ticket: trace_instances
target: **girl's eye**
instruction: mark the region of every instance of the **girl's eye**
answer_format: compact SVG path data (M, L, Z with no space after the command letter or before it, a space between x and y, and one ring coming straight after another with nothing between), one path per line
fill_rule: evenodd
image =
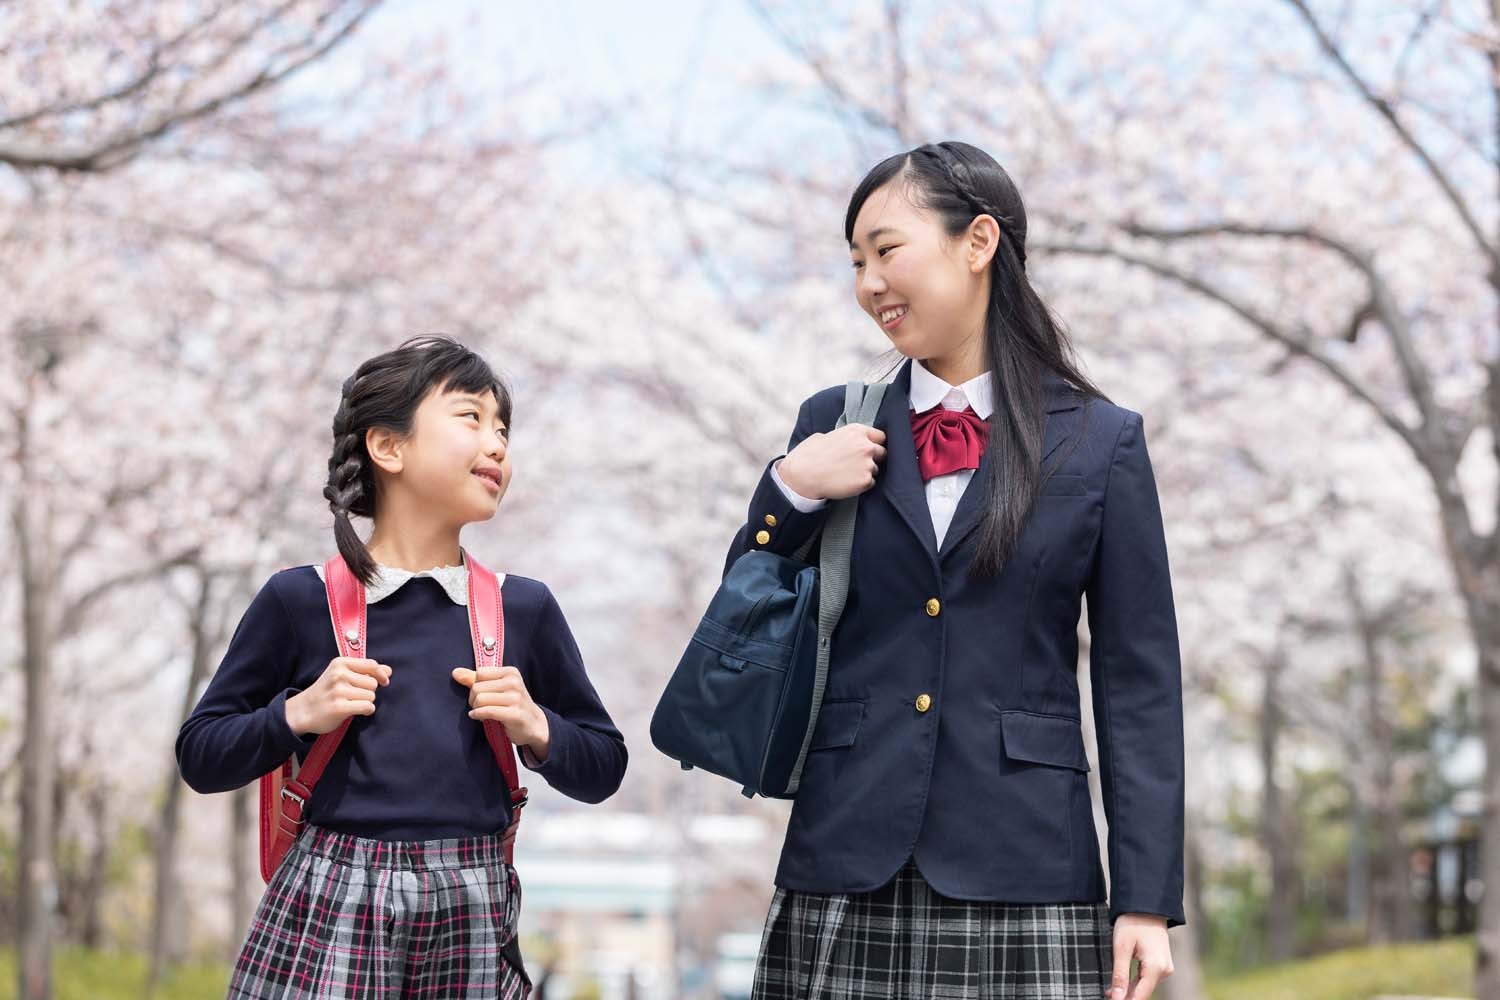
M460 416L471 417L477 421L479 420L479 414L475 411L466 411L462 413L461 412Z
M877 253L883 257L888 251L895 249L895 247L891 246L884 247L878 248Z
M863 262L859 261L851 261L851 267L856 270L857 270L863 266Z

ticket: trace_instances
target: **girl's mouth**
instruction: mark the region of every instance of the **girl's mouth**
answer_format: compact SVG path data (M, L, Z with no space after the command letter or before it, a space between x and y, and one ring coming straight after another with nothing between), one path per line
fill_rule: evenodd
M903 321L909 310L908 306L902 305L879 310L879 319L883 329L888 332L895 329Z
M498 474L486 471L477 471L472 474L478 478L493 492L498 494L500 490L500 486Z

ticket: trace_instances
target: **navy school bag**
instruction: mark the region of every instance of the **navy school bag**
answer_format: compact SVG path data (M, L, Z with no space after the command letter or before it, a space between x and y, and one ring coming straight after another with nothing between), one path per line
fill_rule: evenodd
M822 531L789 558L761 549L741 554L726 574L667 685L654 712L650 729L653 745L687 769L700 768L740 783L744 795L794 799L825 692L832 634L842 612L848 592L850 555L858 496L830 502ZM838 422L872 424L887 385L850 382L846 389L845 409ZM805 564L809 549L821 537L817 567Z

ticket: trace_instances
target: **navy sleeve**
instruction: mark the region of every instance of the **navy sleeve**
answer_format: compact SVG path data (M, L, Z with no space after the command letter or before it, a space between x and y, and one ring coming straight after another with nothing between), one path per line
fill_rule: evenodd
M240 621L219 666L193 712L183 724L176 740L176 755L181 774L191 789L205 793L236 789L279 767L294 753L312 745L314 737L301 738L289 728L285 716L285 699L297 691L289 687L297 655L297 637L289 615L276 590L274 577L261 588Z
M532 645L529 693L547 717L549 728L549 749L546 761L536 766L530 752L520 754L522 763L544 777L553 788L574 799L588 803L603 802L619 788L625 772L628 757L623 737L609 716L586 673L581 654L560 607L550 591L546 589Z
M1090 635L1090 667L1104 809L1107 817L1111 919L1130 911L1165 916L1170 927L1183 924L1184 754L1180 653L1162 516L1140 414L1128 413L1116 442L1104 500L1101 531L1086 592Z
M770 551L789 558L806 542L816 536L825 521L828 506L806 513L797 510L771 477L770 470L784 454L766 465L750 502L746 523L740 527L729 548L723 570L726 576L736 560L752 548ZM787 454L815 431L812 397L802 404L786 450Z

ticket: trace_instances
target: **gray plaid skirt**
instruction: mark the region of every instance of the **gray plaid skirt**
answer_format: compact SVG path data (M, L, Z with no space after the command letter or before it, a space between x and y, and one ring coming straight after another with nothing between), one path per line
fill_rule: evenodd
M752 1000L980 1000L1099 1000L1106 995L1113 969L1112 931L1106 903L1017 904L955 900L938 894L927 883L911 860L889 884L870 893L818 894L777 888L769 909L752 991Z
M530 991L515 942L521 891L514 867L505 862L500 836L397 842L360 838L309 825L292 847L267 886L233 970L228 995L231 999L323 1000L365 998L473 998L525 1000Z

